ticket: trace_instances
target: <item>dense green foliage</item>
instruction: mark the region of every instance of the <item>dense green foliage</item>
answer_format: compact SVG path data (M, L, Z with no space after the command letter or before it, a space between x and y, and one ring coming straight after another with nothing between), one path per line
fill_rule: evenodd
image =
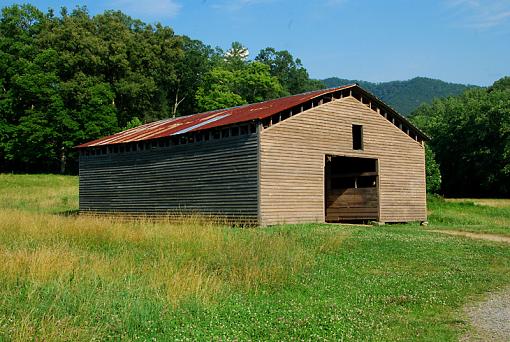
M475 86L468 86L460 84L449 83L438 80L422 77L418 77L405 81L396 81L375 83L364 81L342 79L334 77L323 80L324 84L328 87L333 87L350 84L357 83L362 87L369 91L391 106L400 113L407 116L422 104L429 103L435 98L457 95L461 93L465 90Z
M442 191L449 196L510 196L510 85L509 78L503 78L487 89L471 89L458 96L435 100L432 104L421 106L412 116L412 120L431 137L430 146L434 152L440 168L443 181Z
M271 75L277 77L288 95L293 94L297 94L309 91L323 88L325 86L323 82L310 79L308 73L304 67L303 67L300 59L294 59L292 55L287 51L277 51L272 48L267 48L260 51L255 60L263 63L269 66Z
M322 340L349 341L457 341L469 327L462 307L489 291L510 284L510 250L507 245L455 237L429 232L416 225L392 225L377 228L318 224L277 226L265 229L235 229L200 221L180 222L125 221L106 218L56 215L60 211L73 211L77 204L77 177L44 175L0 175L0 340L84 341L97 340ZM508 209L482 207L467 203L449 203L434 197L431 202L430 229L455 228L491 229L493 223L500 224L500 233L505 234L504 223L510 220Z
M436 160L435 155L431 148L427 145L425 145L426 177L426 187L427 193L439 193L441 186L441 175L439 166Z
M91 17L85 8L77 8L70 12L63 8L58 16L51 10L45 13L30 5L14 5L2 9L0 17L0 169L7 171L76 171L76 157L72 146L133 126L133 122L142 122L270 99L299 91L321 87L323 83L310 81L306 69L286 51L276 51L270 48L263 50L258 61L248 59L248 50L236 41L226 53L218 48L214 49L197 40L175 34L171 28L159 24L149 25L117 11L108 11Z
M238 42L234 42L231 48L225 54L225 58L205 75L204 81L197 91L196 95L197 107L199 111L207 111L222 108L226 108L244 104L258 102L277 97L281 97L285 94L284 90L277 77L271 75L270 69L267 65L257 61L247 61L248 53L247 49Z

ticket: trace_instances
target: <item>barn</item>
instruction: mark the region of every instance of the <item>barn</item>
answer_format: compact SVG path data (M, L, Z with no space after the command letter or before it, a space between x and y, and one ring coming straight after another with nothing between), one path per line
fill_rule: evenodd
M426 199L424 143L428 138L404 117L362 88L355 84L342 87L310 92L264 102L153 122L77 146L80 156L79 170L80 212L137 214L170 214L195 213L218 216L264 226L285 223L364 221L395 222L426 221Z

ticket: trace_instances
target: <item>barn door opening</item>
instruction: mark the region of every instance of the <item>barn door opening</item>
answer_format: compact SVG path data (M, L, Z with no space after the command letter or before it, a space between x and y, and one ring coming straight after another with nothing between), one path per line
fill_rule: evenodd
M335 156L331 155L326 155L325 172L325 214L326 222L357 222L374 220L378 220L379 205L377 159Z

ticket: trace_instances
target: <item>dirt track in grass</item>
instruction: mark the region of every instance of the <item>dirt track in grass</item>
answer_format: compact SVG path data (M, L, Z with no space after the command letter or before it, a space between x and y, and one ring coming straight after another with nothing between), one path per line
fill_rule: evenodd
M510 341L510 287L501 291L490 294L486 300L469 305L464 309L469 318L472 328L470 331L461 338L461 342L486 341ZM475 233L451 230L429 230L435 232L451 235L496 242L510 243L510 237L483 233Z
M450 230L429 230L430 232L434 232L446 234L454 236L459 236L471 238L496 242L500 242L509 243L510 245L510 237L506 236L496 235L498 234L478 233L468 232L464 231Z

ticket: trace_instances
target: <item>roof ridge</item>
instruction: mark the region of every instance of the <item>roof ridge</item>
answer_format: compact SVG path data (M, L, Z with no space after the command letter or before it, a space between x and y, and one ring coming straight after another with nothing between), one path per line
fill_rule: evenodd
M331 92L343 89L354 86L358 86L357 82L352 84L337 87L333 87L315 90L313 90L306 92L297 94L289 95L282 97L271 99L266 100L258 102L249 103L241 105L230 107L212 110L203 112L199 112L172 118L166 118L158 120L153 121L145 124L144 125L152 123L160 122L171 119L175 119L188 118L197 115L204 114L214 114L218 113L222 111L229 111L235 109L239 109L245 107L264 104L269 102L287 99L300 96L309 95L313 93L322 93L319 95L324 95L323 92Z
M407 119L374 95L356 84L352 84L342 86L310 91L306 92L244 105L198 113L172 118L167 118L155 121L111 135L76 146L79 148L134 142L168 137L177 135L188 132L192 132L230 125L251 122L267 118L275 114L283 112L319 97L331 94L336 92L355 88L369 97L378 102L380 106L391 112L410 128L423 138L427 139L426 135L417 128Z

